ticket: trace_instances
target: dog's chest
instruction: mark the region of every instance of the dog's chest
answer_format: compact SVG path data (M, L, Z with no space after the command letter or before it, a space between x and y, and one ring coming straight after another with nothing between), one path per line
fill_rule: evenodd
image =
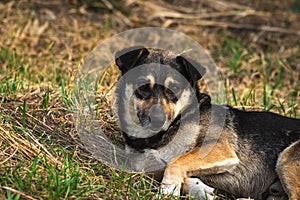
M191 150L194 146L200 132L200 127L195 122L194 124L193 122L182 125L181 126L177 133L174 137L168 144L161 147L157 149L149 149L145 150L146 155L147 154L152 154L158 160L162 160L166 163L167 163L172 159L181 155Z

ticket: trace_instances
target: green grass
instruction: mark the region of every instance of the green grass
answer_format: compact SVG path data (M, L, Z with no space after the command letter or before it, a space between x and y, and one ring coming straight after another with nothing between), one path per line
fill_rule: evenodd
M49 85L48 87L44 93L42 101L42 108L44 109L48 109L48 108L50 104L50 92Z
M229 56L228 61L228 65L231 70L235 73L239 73L240 71L241 62L243 58L242 57L242 48L241 44L238 40L234 39L232 39L226 38L224 44L223 44L225 52L227 52Z
M287 71L281 60L277 59L272 59L268 56L271 54L267 52L261 57L256 52L254 48L244 46L238 40L226 38L225 39L222 49L227 57L226 63L231 71L230 74L230 78L234 83L238 83L238 81L234 82L234 80L243 79L251 76L254 71L258 76L257 81L246 85L237 84L231 88L226 85L229 105L235 106L245 110L250 107L259 107L258 110L263 110L275 112L291 117L299 117L299 107L296 101L299 97L299 81L294 81L294 87L291 91L287 91L287 86L290 87L289 83L286 80L289 76ZM255 60L254 63L249 63L249 60ZM247 52L243 57L241 52ZM243 92L242 97L237 93ZM285 96L282 90L286 90ZM258 57L261 59L253 59Z
M122 172L113 169L94 159L84 148L76 131L73 116L75 105L74 98L74 82L79 68L90 51L102 41L115 34L128 29L128 25L122 24L125 17L133 23L133 27L150 26L164 26L170 23L172 28L185 33L197 40L210 51L222 72L227 94L228 104L243 110L267 110L287 116L300 118L299 98L300 94L299 70L300 56L300 45L298 36L294 35L238 29L233 30L221 27L204 27L196 26L191 22L198 19L185 19L166 17L147 19L156 12L146 5L135 6L133 12L123 3L110 1L117 10L111 10L102 2L88 1L87 5L82 1L71 1L65 2L57 1L41 3L34 1L7 1L0 3L1 28L0 33L0 199L146 199L152 199L157 193L158 183L144 174ZM280 9L276 7L276 2L272 3L272 9L268 10L268 1L262 15L267 24L286 26L286 30L299 28L298 23L290 20L298 17L298 1L291 5L281 2ZM99 96L96 106L97 113L104 115L110 108L109 96L118 74L115 69L110 69L102 81L91 85ZM207 14L214 13L220 16L211 20L223 22L244 23L244 19L241 15L224 16L220 8L202 4ZM117 137L116 122L105 115L100 121L105 128L112 131L112 138ZM277 8L278 12L292 17L281 20L274 15L270 18L266 17ZM175 8L178 13L182 7L193 10L199 7L191 4ZM40 29L46 21L49 25L44 31ZM162 197L162 199L180 199L175 197ZM256 17L261 17L261 14L251 13ZM89 91L91 84L83 87ZM249 3L249 8L257 9ZM166 8L172 10L170 3ZM291 9L296 11L292 13L287 12ZM257 5L261 5L260 1L256 1ZM57 17L53 22L52 16ZM233 8L233 12L240 12ZM241 2L236 1L237 6ZM182 16L186 16L185 10Z
M6 168L5 173L0 179L1 183L5 183L1 187L12 187L31 196L52 199L67 199L71 197L81 198L86 197L90 194L104 187L104 185L102 185L96 181L88 178L93 171L87 168L83 168L78 161L72 159L72 154L68 154L64 153L64 159L61 167L55 165L48 161L46 157L34 157L31 163L20 163L14 168ZM10 190L6 190L6 196L10 199L19 199L20 195L12 193Z
M24 162L20 161L16 166L1 168L0 185L4 196L8 199L21 199L27 196L34 198L49 199L84 199L93 197L93 194L102 193L102 199L123 199L127 197L131 199L150 199L155 194L153 191L154 181L147 177L134 175L123 172L119 172L112 169L107 169L101 164L93 160L93 162L82 162L75 152L71 152L57 148L56 153L62 158L61 165L56 164L48 160L41 151L39 156L35 157L29 162ZM9 190L13 188L19 192ZM21 161L23 155L19 155ZM26 196L20 194L26 194Z
M72 97L69 93L65 88L64 86L64 82L62 82L61 85L61 92L62 100L64 107L63 109L68 110L71 108L71 109L74 108L74 103Z

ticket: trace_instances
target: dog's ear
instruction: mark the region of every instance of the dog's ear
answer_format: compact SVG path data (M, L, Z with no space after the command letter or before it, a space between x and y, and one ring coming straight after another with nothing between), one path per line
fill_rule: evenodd
M202 78L206 71L206 69L201 65L197 62L191 59L186 58L180 55L181 56L177 56L176 59L177 64L179 64L183 71L182 71L187 80L190 80L191 85L194 86L197 84L197 81Z
M115 60L116 64L119 68L121 70L122 74L124 74L132 68L140 61L144 60L149 54L149 52L145 47L141 46L132 46L134 47L127 48L117 52L115 56Z

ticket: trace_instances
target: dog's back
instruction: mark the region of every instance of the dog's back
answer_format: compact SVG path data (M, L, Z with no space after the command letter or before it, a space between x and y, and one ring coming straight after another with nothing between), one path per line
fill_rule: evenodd
M230 109L234 115L234 121L237 135L240 141L247 140L247 142L255 152L263 152L267 154L269 159L264 163L267 165L274 166L275 163L270 160L276 161L279 153L283 151L286 147L300 138L300 120L298 119L285 117L274 113L268 112L246 112L235 109Z
M256 199L265 199L272 194L269 189L272 184L278 180L280 175L276 174L276 166L279 155L282 152L294 142L300 140L300 120L298 119L290 118L269 112L246 112L232 108L228 108L229 116L232 118L227 126L232 126L234 131L231 133L236 135L237 143L232 145L240 161L236 167L228 173L205 176L199 176L204 183L226 191L234 195L248 197L246 196L253 197ZM293 158L299 162L300 162L300 158Z

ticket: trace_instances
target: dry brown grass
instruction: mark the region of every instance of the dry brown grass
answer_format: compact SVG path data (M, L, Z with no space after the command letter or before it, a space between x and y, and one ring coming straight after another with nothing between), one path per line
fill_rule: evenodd
M0 95L0 174L0 199L8 199L8 190L13 194L18 194L25 199L51 198L46 190L38 191L34 189L22 191L22 187L4 177L11 177L15 168L21 164L27 171L36 157L45 157L53 165L63 168L65 155L71 152L74 160L79 163L82 173L86 173L88 168L94 168L99 165L82 146L75 128L71 110L72 106L68 103L71 98L75 78L85 56L98 44L105 39L119 32L132 28L146 26L157 26L182 31L197 41L211 53L221 71L227 88L229 104L248 109L261 109L271 107L273 112L299 117L300 109L299 103L300 91L300 13L291 11L291 7L297 8L294 1L243 1L224 1L220 0L200 1L157 0L153 1L133 0L115 1L102 1L90 0L84 3L79 0L61 1L22 0L18 1L0 1L0 88L2 88ZM118 130L110 116L110 105L108 93L110 88L103 85L98 94L106 99L99 109L101 125L108 132L114 132ZM114 199L132 199L132 193L127 191L129 186L124 186L118 189L119 185L115 185L106 190L98 190L90 194L90 198L105 198L104 193ZM113 184L116 173L107 169L103 171L95 169L87 178L97 185ZM237 71L227 66L235 55L239 57ZM108 86L116 79L118 72L114 69L109 72ZM132 183L136 189L140 175L134 175ZM46 106L44 100L47 95L49 100ZM236 96L236 103L233 96L232 87ZM125 176L122 180L130 180L129 176ZM66 149L62 154L57 149ZM136 194L141 198L143 193ZM67 198L76 198L71 195ZM62 95L62 84L64 91Z

